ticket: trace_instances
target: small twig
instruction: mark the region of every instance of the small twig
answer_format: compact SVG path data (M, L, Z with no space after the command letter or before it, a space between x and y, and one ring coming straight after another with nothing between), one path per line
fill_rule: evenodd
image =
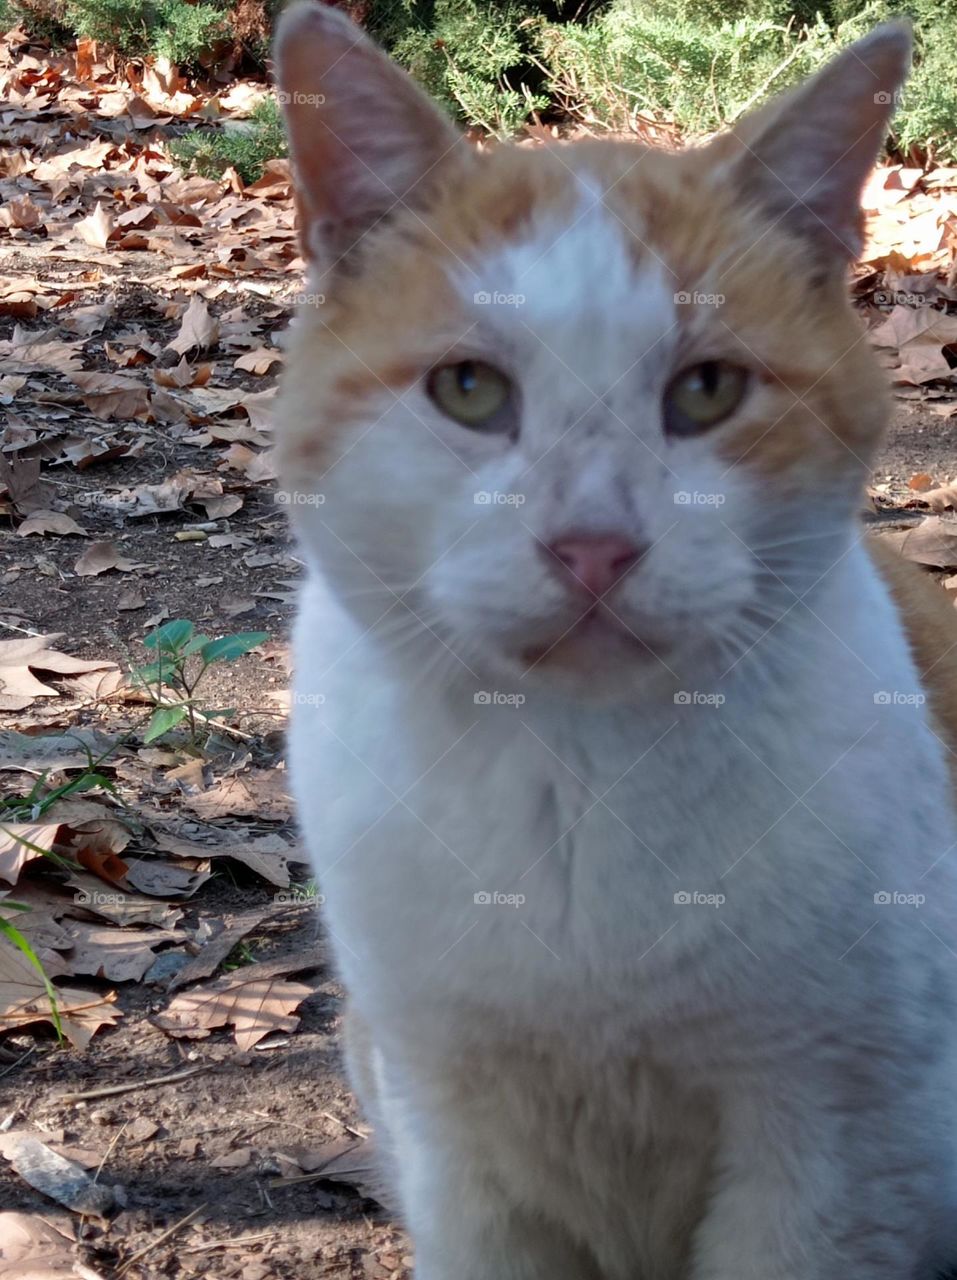
M241 1245L245 1245L276 1238L276 1232L265 1232L261 1234L210 1242L185 1248L181 1252L189 1254L200 1253L222 1248L229 1248Z
M111 1141L97 1168L93 1178L93 1184L97 1183L106 1162L131 1121L127 1119Z
M6 621L0 621L0 625L7 629L32 638L39 637L42 633L35 630L20 627Z
M207 1204L203 1203L169 1228L153 1241L139 1250L118 1267L115 1273L116 1280L123 1275L134 1265L194 1219L207 1208Z
M68 1103L96 1099L118 1095L144 1088L162 1085L185 1079L210 1069L208 1065L202 1065L169 1074L140 1081L110 1086L83 1092L62 1094L54 1100L60 1103Z
M363 1141L368 1140L368 1134L365 1134L349 1125L344 1121L327 1111L320 1111L320 1115L328 1119L341 1126L347 1132L351 1135Z
M27 1050L7 1067L0 1071L0 1078L2 1078L12 1071L29 1057L36 1053L36 1049L32 1047Z

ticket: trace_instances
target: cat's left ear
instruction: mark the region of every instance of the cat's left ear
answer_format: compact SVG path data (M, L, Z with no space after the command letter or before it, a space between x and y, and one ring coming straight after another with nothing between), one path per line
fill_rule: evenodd
M712 144L717 156L733 155L730 172L744 199L761 203L776 220L815 242L819 258L844 261L857 255L863 242L863 222L860 206L861 190L883 144L900 89L909 71L912 41L909 26L895 21L878 27L870 35L851 45L808 81L748 117Z
M279 21L274 48L275 69L295 174L295 190L304 256L317 261L321 269L330 268L373 226L399 204L414 204L423 198L426 179L434 179L441 161L461 144L459 132L409 76L380 51L343 11L314 0L300 0L287 8Z

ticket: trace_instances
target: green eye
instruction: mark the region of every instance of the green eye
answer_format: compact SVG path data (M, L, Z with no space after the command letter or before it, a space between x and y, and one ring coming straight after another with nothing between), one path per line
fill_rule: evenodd
M513 433L515 425L511 384L508 378L492 366L479 361L463 361L434 369L430 374L427 385L428 393L439 408L452 419L469 428L492 432Z
M733 364L723 361L706 361L685 369L674 378L665 394L663 405L665 430L668 434L680 436L693 435L719 423L733 412L743 399L748 383L747 371Z

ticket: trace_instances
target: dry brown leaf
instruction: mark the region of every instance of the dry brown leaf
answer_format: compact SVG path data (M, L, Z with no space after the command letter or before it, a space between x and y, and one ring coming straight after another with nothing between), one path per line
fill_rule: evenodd
M223 456L226 465L241 472L252 482L261 482L275 479L277 475L277 468L271 451L257 452L240 443L233 443Z
M62 823L0 823L0 878L11 884L15 884L25 863L44 855L36 850L48 852L56 842Z
M101 203L97 202L94 212L74 225L75 229L80 238L91 247L105 249L114 228L114 223L111 215L104 210Z
M123 589L121 592L117 602L117 607L118 611L133 611L146 607L146 599L139 587L132 586Z
M320 1175L323 1181L347 1185L371 1199L378 1199L383 1193L381 1170L372 1141L362 1138L348 1137L327 1142L313 1148L302 1145L282 1149L277 1154L284 1156L303 1172Z
M226 915L221 931L204 944L201 951L185 964L176 974L168 986L170 991L211 976L237 945L272 912L261 908L236 915Z
M114 738L97 730L75 727L63 732L39 734L21 733L14 730L0 730L0 770L23 770L38 773L51 770L59 771L87 767L91 755L97 757L109 749L122 757L128 753L125 747L116 752Z
M253 816L286 822L291 816L291 802L286 787L285 774L278 769L251 770L240 776L225 779L217 786L203 793L186 798L185 802L190 809L206 820L232 815Z
M923 493L923 499L933 511L938 512L957 507L957 484L951 483L934 489L930 489Z
M116 928L70 920L65 923L65 931L72 944L72 949L64 959L64 963L72 974L93 976L116 982L141 981L156 959L153 948L161 945L186 942L186 936L169 930Z
M258 376L266 375L274 366L283 363L284 358L281 352L273 348L260 347L241 356L235 361L234 368L252 373Z
M201 859L227 857L239 862L279 888L286 888L290 885L289 860L304 861L296 856L296 849L276 833L253 838L244 830L233 831L219 828L208 828L216 843L202 843L181 838L169 833L154 830L153 834L159 848L165 852L183 857Z
M932 476L923 472L912 475L908 482L908 487L912 490L919 492L923 492L933 488L934 482Z
M277 392L276 387L272 387L266 390L247 394L243 396L240 402L241 406L246 412L253 427L261 431L268 431L272 429L275 400Z
M144 894L159 897L191 897L211 876L207 862L193 869L148 858L130 862L127 880L128 885Z
M213 495L206 497L198 497L194 500L204 508L209 519L214 520L225 518L234 514L244 506L244 500L240 495L234 494L227 495Z
M40 479L41 462L39 458L23 458L14 454L9 458L0 452L0 493L6 491L18 512L25 515L33 511L45 509L50 500L45 482Z
M194 366L189 363L184 355L178 365L170 369L156 369L153 373L154 381L159 385L165 387L180 388L196 386L204 386L209 381L215 366L211 363L205 363Z
M70 908L70 914L81 914L87 912L118 925L152 925L171 929L182 917L182 910L174 905L158 901L137 893L131 889L121 890L105 884L98 878L84 872L75 872L68 877L67 883L74 891L73 904Z
M237 1045L241 1050L248 1050L270 1032L295 1030L300 1020L292 1011L313 992L313 987L287 980L289 974L316 967L325 962L325 953L318 950L298 957L264 962L246 966L211 983L176 996L165 1011L153 1018L155 1024L173 1037L204 1038L215 1028L232 1024Z
M87 37L81 37L77 39L75 68L77 79L81 81L88 81L92 79L96 58L96 42Z
M146 419L150 413L150 404L146 386L133 376L117 373L83 372L71 374L71 379L80 390L84 404L100 419Z
M930 516L915 528L878 535L897 548L903 557L916 563L939 568L957 568L957 520L947 519L937 516Z
M180 333L167 345L184 357L188 351L196 349L205 350L215 345L218 340L220 329L218 321L212 317L206 304L199 293L194 293L183 316Z
M115 543L108 541L98 541L92 543L76 562L74 569L78 576L95 576L113 569L123 572L132 571L136 566L133 562L122 556Z
M78 307L58 320L58 327L62 330L86 337L101 331L114 316L116 309L114 300L103 303Z
M10 199L0 210L0 224L10 227L25 229L34 228L40 225L43 219L43 210L33 202L28 194L24 195Z
M2 1212L0 1216L0 1279L5 1280L103 1280L102 1273L95 1271L76 1257L76 1246L71 1237L37 1216L14 1212Z
M0 1030L19 1030L38 1022L53 1022L52 1013L44 981L37 969L18 949L0 937ZM58 985L56 989L57 1011L64 1034L76 1048L85 1048L93 1034L101 1027L114 1024L123 1014L115 1006L115 995L103 996L96 991Z
M61 512L46 511L41 509L32 512L30 516L20 524L17 530L18 536L25 537L34 534L46 534L51 533L63 536L69 535L82 536L87 536L87 531L69 516Z
M20 710L29 705L36 697L59 697L59 691L41 682L33 675L33 671L51 672L62 676L94 671L116 670L116 664L108 660L84 660L71 657L49 647L50 643L62 638L58 633L0 641L0 710Z
M4 372L9 374L21 372L34 373L37 367L48 368L67 374L79 370L81 357L79 342L65 343L53 336L39 335L17 325L11 338L6 341L0 341L0 353L3 357Z

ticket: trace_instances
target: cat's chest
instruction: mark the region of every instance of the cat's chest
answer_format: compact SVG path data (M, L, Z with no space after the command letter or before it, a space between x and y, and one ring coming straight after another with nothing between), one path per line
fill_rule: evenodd
M710 775L697 762L686 728L670 718L628 741L591 743L581 725L548 739L532 719L503 721L499 731L481 718L462 727L436 726L427 750L385 729L382 717L367 704L368 723L328 725L328 707L300 714L294 730L294 778L330 925L348 983L392 1005L426 989L432 997L468 1000L481 991L485 1005L539 1021L548 1013L560 1027L570 1006L584 998L595 1023L635 1014L635 991L665 1005L682 1003L689 994L688 973L695 968L694 992L708 989L713 1003L751 976L759 982L770 952L794 926L789 917L813 867L844 820L821 794L814 801L825 809L825 826L795 801L803 779L774 780L754 752L732 741ZM838 954L866 927L852 903ZM858 882L860 865L848 854L848 876Z

